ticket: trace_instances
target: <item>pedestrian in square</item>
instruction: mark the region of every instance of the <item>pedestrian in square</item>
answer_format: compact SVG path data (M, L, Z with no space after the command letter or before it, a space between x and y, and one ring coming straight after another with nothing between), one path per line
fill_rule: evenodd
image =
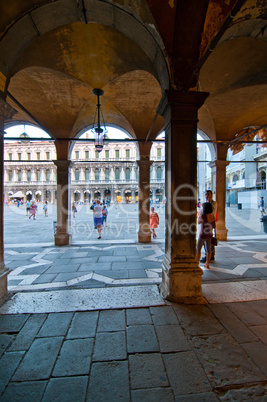
M93 213L94 213L94 224L97 229L99 237L97 238L100 239L101 239L101 233L103 225L103 216L102 211L103 207L104 206L100 205L100 199L96 200L96 205L95 205Z
M151 207L150 220L150 227L153 237L154 238L158 237L157 236L155 232L155 229L158 227L159 223L159 217L157 213L155 212L154 207Z
M207 252L206 255L206 262L204 265L205 268L209 268L209 265L211 257L211 245L215 220L213 213L212 203L208 202L204 202L206 203L203 203L203 207L198 219L198 224L201 224L199 236L197 244L197 256L198 262L200 261L201 253L201 249L204 244L205 244L205 248Z

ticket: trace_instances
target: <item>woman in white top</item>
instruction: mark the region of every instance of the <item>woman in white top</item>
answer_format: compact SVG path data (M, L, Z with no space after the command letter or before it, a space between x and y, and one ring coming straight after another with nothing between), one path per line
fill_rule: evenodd
M100 200L97 200L94 209L94 223L97 229L99 235L98 239L102 238L101 237L101 232L103 224L102 206L101 204L100 206Z

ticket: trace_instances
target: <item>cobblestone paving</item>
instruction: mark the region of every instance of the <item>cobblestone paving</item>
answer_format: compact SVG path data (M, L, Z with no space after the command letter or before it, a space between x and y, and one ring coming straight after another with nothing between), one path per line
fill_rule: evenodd
M188 306L171 304L167 306L144 308L62 313L8 315L0 316L0 338L1 342L0 355L0 401L6 401L119 401L163 401L186 400L195 401L242 400L265 401L267 387L267 343L266 339L267 321L267 301L201 306Z

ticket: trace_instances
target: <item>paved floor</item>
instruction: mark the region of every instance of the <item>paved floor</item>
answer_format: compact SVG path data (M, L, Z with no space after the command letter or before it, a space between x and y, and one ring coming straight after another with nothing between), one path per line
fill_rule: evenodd
M97 240L90 210L82 205L72 223L73 245L62 248L53 246L53 223L55 219L55 208L50 206L48 219L43 216L41 206L36 221L29 220L25 215L25 209L5 206L5 264L13 270L9 276L9 296L0 308L0 401L166 401L267 401L267 262L266 235L259 220L259 211L227 209L227 226L229 230L229 242L220 242L216 250L216 259L210 270L203 270L203 294L209 304L201 306L187 306L164 301L159 294L158 285L161 281L161 264L164 254L164 208L158 208L161 225L158 231L158 239L149 245L142 245L137 242L137 213L135 205L112 207L108 218L108 228L104 229L101 241Z

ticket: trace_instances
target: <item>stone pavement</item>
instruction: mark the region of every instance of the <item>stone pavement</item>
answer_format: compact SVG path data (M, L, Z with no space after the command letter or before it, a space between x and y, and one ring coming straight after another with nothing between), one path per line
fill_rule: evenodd
M39 213L36 221L31 221L22 213L9 206L5 211L5 262L12 270L9 276L9 296L0 308L0 401L172 401L267 401L267 266L266 235L262 231L258 211L227 209L227 226L229 230L229 242L220 242L216 250L216 259L210 270L203 270L203 293L208 305L187 306L166 301L161 298L158 288L161 278L161 262L164 256L164 225L158 229L158 239L147 245L138 244L136 231L137 227L136 206L130 204L129 209L111 208L108 222L112 229L105 228L101 241L95 239L97 233L86 223L90 221L90 212L81 206L73 224L73 245L65 247L54 247L52 229L55 216L51 206L48 219ZM164 208L159 208L160 220L164 221Z

